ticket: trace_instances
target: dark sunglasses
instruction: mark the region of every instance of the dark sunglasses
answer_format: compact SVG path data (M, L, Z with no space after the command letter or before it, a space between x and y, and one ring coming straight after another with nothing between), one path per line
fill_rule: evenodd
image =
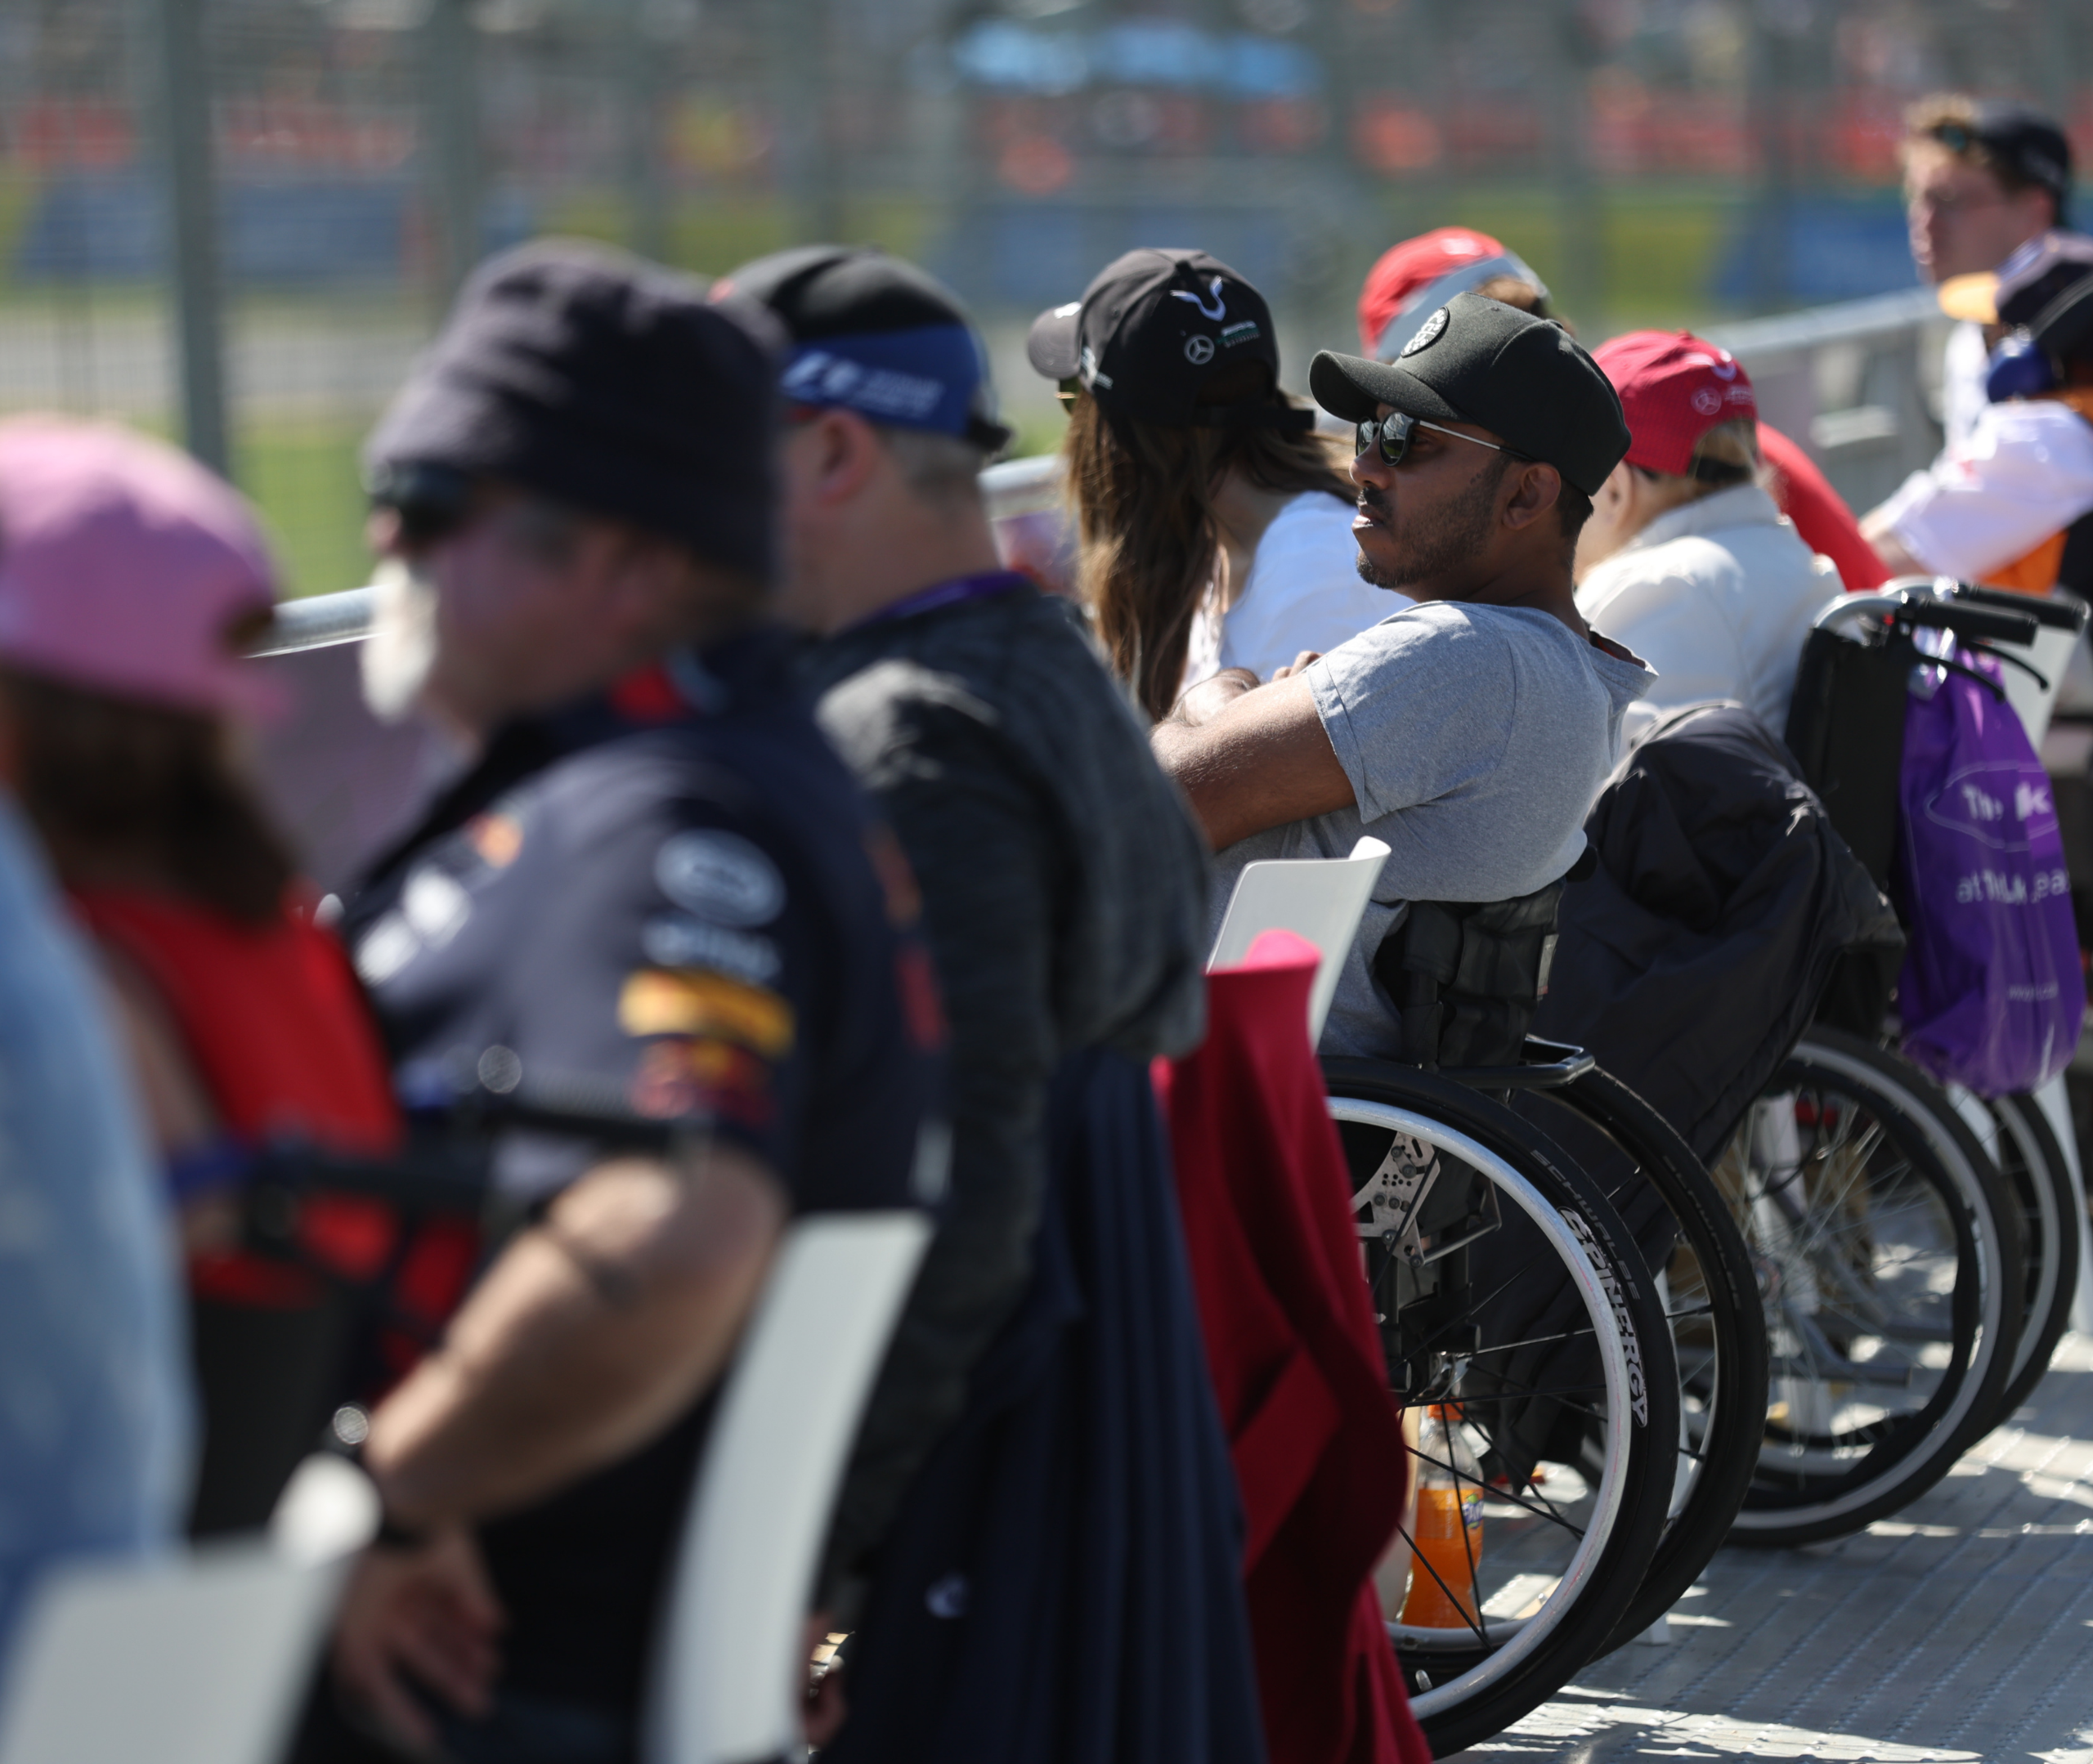
M1377 448L1379 459L1391 468L1401 466L1406 459L1415 432L1421 428L1525 460L1530 457L1505 445L1486 441L1399 411L1382 419L1367 419L1356 424L1356 456L1365 454L1369 448Z
M477 507L477 482L471 475L452 468L422 463L382 467L370 486L370 499L374 508L391 511L397 521L400 542L407 549L425 548L456 534L467 522Z

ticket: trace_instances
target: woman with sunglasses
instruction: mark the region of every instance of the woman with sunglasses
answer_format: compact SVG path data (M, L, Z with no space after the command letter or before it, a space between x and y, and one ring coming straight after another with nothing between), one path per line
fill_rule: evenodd
M1079 532L1078 584L1112 666L1151 720L1166 716L1185 689L1227 667L1269 678L1304 652L1330 649L1410 602L1359 580L1351 525L1356 496L1342 443L1315 432L1313 414L1279 391L1277 342L1266 302L1248 282L1204 253L1141 248L1120 257L1100 273L1080 299L1041 315L1032 328L1027 351L1035 369L1059 382L1070 421L1063 452Z
M338 1322L329 1276L374 1274L392 1256L392 1220L375 1204L336 1196L306 1205L292 1256L259 1258L244 1247L240 1191L265 1153L295 1149L381 1156L394 1148L398 1122L374 1028L340 946L320 925L240 755L250 722L279 708L274 688L239 651L267 625L275 595L271 560L249 511L233 490L170 447L113 427L27 417L0 427L0 766L101 957L115 1017L182 1229L204 1402L205 1449L193 1524L203 1530L245 1527L267 1517L271 1465L286 1473L325 1419L291 1401L288 1381L302 1355L325 1355Z

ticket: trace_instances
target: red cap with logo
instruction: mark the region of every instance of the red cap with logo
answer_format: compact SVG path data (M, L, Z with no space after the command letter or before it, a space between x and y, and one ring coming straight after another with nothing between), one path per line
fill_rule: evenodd
M1546 286L1529 266L1495 239L1471 229L1449 226L1436 229L1393 246L1376 262L1363 284L1357 314L1362 347L1373 359L1391 361L1431 315L1458 293L1473 291L1495 277L1509 275L1533 284L1546 297Z
M1639 331L1611 339L1593 355L1618 392L1631 437L1626 462L1650 471L1674 476L1687 475L1695 447L1708 431L1727 420L1757 418L1755 396L1743 368L1728 351L1687 333Z

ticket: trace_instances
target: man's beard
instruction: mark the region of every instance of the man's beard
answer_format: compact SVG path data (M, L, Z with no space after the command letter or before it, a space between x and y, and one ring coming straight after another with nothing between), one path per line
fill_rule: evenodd
M1463 564L1485 549L1495 522L1495 495L1506 467L1501 458L1494 469L1486 468L1427 531L1414 519L1406 522L1397 544L1396 562L1386 567L1375 564L1362 546L1356 562L1356 572L1367 584L1386 589L1400 590L1439 576L1458 573ZM1386 495L1374 485L1360 486L1360 500L1385 516L1389 513ZM1392 539L1398 538L1394 525L1383 527Z
M362 692L367 708L383 723L398 723L416 710L433 667L436 654L436 589L410 560L392 557L383 561L374 573L375 604L372 631L361 648L360 658Z

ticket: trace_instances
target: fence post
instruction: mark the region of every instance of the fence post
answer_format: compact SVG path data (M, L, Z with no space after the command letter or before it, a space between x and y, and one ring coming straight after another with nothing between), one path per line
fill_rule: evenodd
M626 0L622 25L620 82L623 116L625 195L628 205L627 242L639 255L666 262L670 250L668 193L661 162L666 148L663 124L663 61L680 43L670 43L667 32L655 27L654 0Z
M438 303L446 305L481 256L482 221L477 132L478 114L473 24L468 0L432 0L424 27L424 168L431 208L432 257Z
M192 455L222 474L230 475L231 460L225 386L218 218L213 167L212 105L204 39L204 0L152 0L157 63L162 171L168 225L168 252L174 300L183 439Z

